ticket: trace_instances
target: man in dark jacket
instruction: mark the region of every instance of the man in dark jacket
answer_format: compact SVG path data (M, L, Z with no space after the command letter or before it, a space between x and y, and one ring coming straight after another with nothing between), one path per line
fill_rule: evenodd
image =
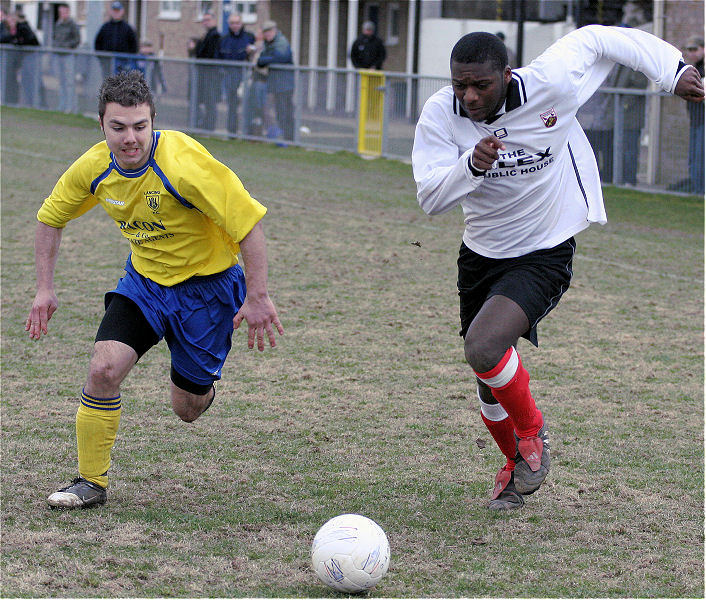
M247 61L250 55L255 49L254 43L255 39L254 35L244 29L241 15L233 12L228 18L229 32L220 39L219 58L231 61ZM228 110L227 129L233 134L237 133L238 123L238 109L239 105L238 90L242 80L244 67L230 65L224 69L224 78Z
M267 79L267 90L274 98L276 115L279 126L282 130L284 138L288 140L294 140L294 109L293 105L294 83L294 71L290 69L284 69L272 68L272 65L284 64L293 65L293 57L291 47L286 37L278 30L277 25L274 21L266 21L263 25L264 48L259 57L257 63L257 67L270 67Z
M215 126L217 111L217 105L221 95L221 81L218 67L213 65L197 65L197 94L198 110L197 127L202 129L213 130ZM204 37L197 42L194 54L195 58L212 60L218 58L220 43L220 35L217 29L217 22L215 16L211 13L207 12L203 14L202 23L206 31Z
M6 60L5 103L10 104L17 104L19 100L19 93L18 76L21 72L20 80L22 84L24 105L33 105L35 97L34 92L34 78L36 74L38 54L19 51L8 51ZM38 46L39 42L35 34L32 30L21 11L8 15L5 20L7 31L3 42L19 46Z
M104 23L99 30L94 41L94 50L102 52L122 53L136 55L138 50L137 37L134 29L124 20L125 10L121 2L115 0L110 7L110 20ZM134 68L134 59L127 59L115 57L115 72ZM104 77L111 73L110 64L110 59L103 57L101 61Z
M357 38L352 46L350 56L353 66L360 69L374 69L381 70L384 61L386 57L386 51L383 43L381 39L375 35L375 25L370 21L366 21L362 27L362 34Z

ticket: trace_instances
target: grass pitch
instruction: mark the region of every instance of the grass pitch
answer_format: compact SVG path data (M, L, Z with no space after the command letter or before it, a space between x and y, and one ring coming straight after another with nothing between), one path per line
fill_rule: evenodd
M540 327L540 349L521 342L520 351L532 377L533 392L551 428L553 462L549 479L519 513L492 515L485 508L495 472L504 461L480 420L471 374L465 363L458 328L455 262L462 232L461 211L429 219L418 209L409 165L248 143L203 140L213 154L236 171L252 194L270 208L265 220L270 262L270 290L287 332L275 351L247 352L245 330L237 333L214 406L194 424L183 424L171 411L168 399L169 357L163 342L140 361L122 387L123 417L114 452L108 505L88 511L50 511L45 497L76 475L74 417L96 329L102 315L102 296L120 278L129 247L100 208L66 226L57 272L58 309L45 340L30 342L22 328L34 294L33 239L36 209L71 161L102 137L95 123L76 117L2 108L2 597L341 597L319 583L309 566L310 544L318 528L336 513L359 512L376 520L386 531L392 547L391 569L371 595L379 597L704 597L703 199L607 189L608 225L579 234L573 286Z

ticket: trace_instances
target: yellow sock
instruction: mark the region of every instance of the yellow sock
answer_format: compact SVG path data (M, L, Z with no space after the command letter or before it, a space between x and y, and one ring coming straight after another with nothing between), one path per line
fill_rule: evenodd
M76 417L76 429L78 452L79 474L84 478L103 487L108 487L107 472L110 466L110 454L115 441L121 414L121 401L119 396L112 398L95 398L82 391L81 400Z

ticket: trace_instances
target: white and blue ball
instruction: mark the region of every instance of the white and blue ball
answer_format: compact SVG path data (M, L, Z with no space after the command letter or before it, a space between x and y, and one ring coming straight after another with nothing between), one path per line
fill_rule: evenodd
M386 534L376 522L364 516L356 514L343 514L329 520L317 532L312 545L312 565L315 573L321 581L337 591L352 593L364 591L372 588L379 582L388 570L390 557L390 548Z

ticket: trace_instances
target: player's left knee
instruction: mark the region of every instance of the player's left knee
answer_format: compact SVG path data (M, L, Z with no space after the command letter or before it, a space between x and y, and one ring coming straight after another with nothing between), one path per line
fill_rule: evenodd
M172 406L174 411L181 420L189 423L195 421L210 405L215 395L215 390L212 383L206 384L199 384L189 380L182 375L172 367L171 372L171 379L173 384L172 391Z
M196 407L194 403L185 402L173 405L173 410L182 421L189 423L194 422L202 413L204 409L200 406Z
M468 335L465 340L464 347L465 357L469 365L477 372L485 372L494 368L498 363L508 348L505 345L499 344L494 340L486 337L475 337Z

